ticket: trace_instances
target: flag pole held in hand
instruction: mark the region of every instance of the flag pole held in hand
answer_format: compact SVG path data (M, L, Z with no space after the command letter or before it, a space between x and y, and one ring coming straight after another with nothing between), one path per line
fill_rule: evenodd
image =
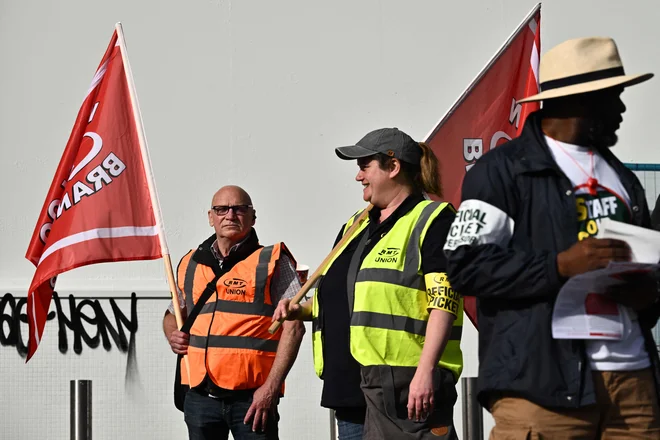
M133 77L128 57L128 53L121 23L116 23L115 28L117 34L127 82L131 105L137 131L142 160L154 213L163 260L169 288L173 303L174 312L177 326L180 330L183 325L183 320L169 251L164 230L161 210L152 170L147 141ZM188 357L184 355L184 360L188 377L188 383L190 383L190 369Z
M298 304L317 281L325 270L327 266L350 239L355 231L359 228L367 217L373 205L369 204L361 213L341 239L334 247L311 276L308 279L297 294L291 299L289 306L289 311L292 304L293 305ZM278 320L271 325L269 329L269 333L274 334L280 327L285 320Z

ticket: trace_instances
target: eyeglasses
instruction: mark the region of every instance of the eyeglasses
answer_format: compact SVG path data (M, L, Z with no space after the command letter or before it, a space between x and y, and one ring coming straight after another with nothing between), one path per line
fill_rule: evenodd
M217 216L226 216L231 209L235 215L241 216L246 214L249 209L253 207L252 205L234 205L230 206L224 205L218 205L210 207Z

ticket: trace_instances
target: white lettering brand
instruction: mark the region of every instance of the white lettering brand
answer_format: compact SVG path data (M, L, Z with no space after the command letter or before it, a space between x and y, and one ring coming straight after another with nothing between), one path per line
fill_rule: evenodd
M467 172L474 164L483 154L483 143L482 139L472 139L468 138L463 140L463 154L464 160L469 164L465 166Z
M81 201L84 196L90 196L101 190L104 187L110 184L113 180L110 176L117 178L126 168L125 164L113 153L110 153L103 161L101 165L96 167L89 172L86 177L86 183L82 181L75 181L72 187L72 193L71 197L66 191L59 206L54 220L59 217L66 211ZM93 184L93 188L87 184Z
M51 200L47 208L48 220L40 226L40 239L45 244L52 227L53 222L59 218L63 213L86 198L93 195L112 183L113 179L118 177L125 171L126 165L111 151L107 156L82 179L74 181L69 189L62 194L61 199ZM98 133L89 130L82 137L92 139L92 145L89 151L81 161L73 166L68 179L62 182L61 186L66 189L67 183L71 181L100 154L103 148L103 140ZM87 122L92 122L100 102L96 102L91 111Z
M484 139L488 140L486 136L482 138L463 138L463 154L466 165L466 172L470 170L477 160L485 153L483 143L484 145ZM512 98L511 106L507 121L517 130L520 122L522 111L522 105L517 103L515 98ZM490 142L488 143L489 151L497 147L501 140L511 140L511 136L504 131L499 130L495 132L490 138ZM487 133L483 133L483 135L487 135ZM476 133L469 133L473 135Z
M509 118L509 123L515 126L516 129L518 129L522 108L522 104L517 104L515 98L513 98L512 101L510 113Z

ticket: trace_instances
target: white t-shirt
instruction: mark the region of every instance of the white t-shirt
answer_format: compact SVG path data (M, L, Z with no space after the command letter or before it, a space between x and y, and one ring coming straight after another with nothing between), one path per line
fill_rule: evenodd
M632 216L630 208L630 198L613 168L606 162L598 152L585 147L559 142L545 135L546 142L557 164L572 183L577 203L578 219L578 240L597 235L600 219L607 218L630 223ZM644 345L644 340L636 313L630 308L620 307L621 312L627 314L631 323L630 328L624 328L624 337L619 341L597 340L586 340L586 349L592 369L599 371L632 371L650 367L650 360ZM597 179L597 185L589 185L589 177Z

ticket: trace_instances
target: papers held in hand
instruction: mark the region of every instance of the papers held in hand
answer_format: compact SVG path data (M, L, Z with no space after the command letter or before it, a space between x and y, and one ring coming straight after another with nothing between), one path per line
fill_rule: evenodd
M660 262L660 232L605 218L601 220L596 238L616 239L627 242L631 249L631 262L638 263L647 263L654 264Z
M604 218L600 223L597 238L622 240L631 247L631 262L611 262L607 268L592 271L570 278L559 291L553 310L552 331L554 339L581 339L622 340L629 333L636 315L634 311L614 302L605 295L609 287L620 284L625 274L657 271L660 267L660 232Z

